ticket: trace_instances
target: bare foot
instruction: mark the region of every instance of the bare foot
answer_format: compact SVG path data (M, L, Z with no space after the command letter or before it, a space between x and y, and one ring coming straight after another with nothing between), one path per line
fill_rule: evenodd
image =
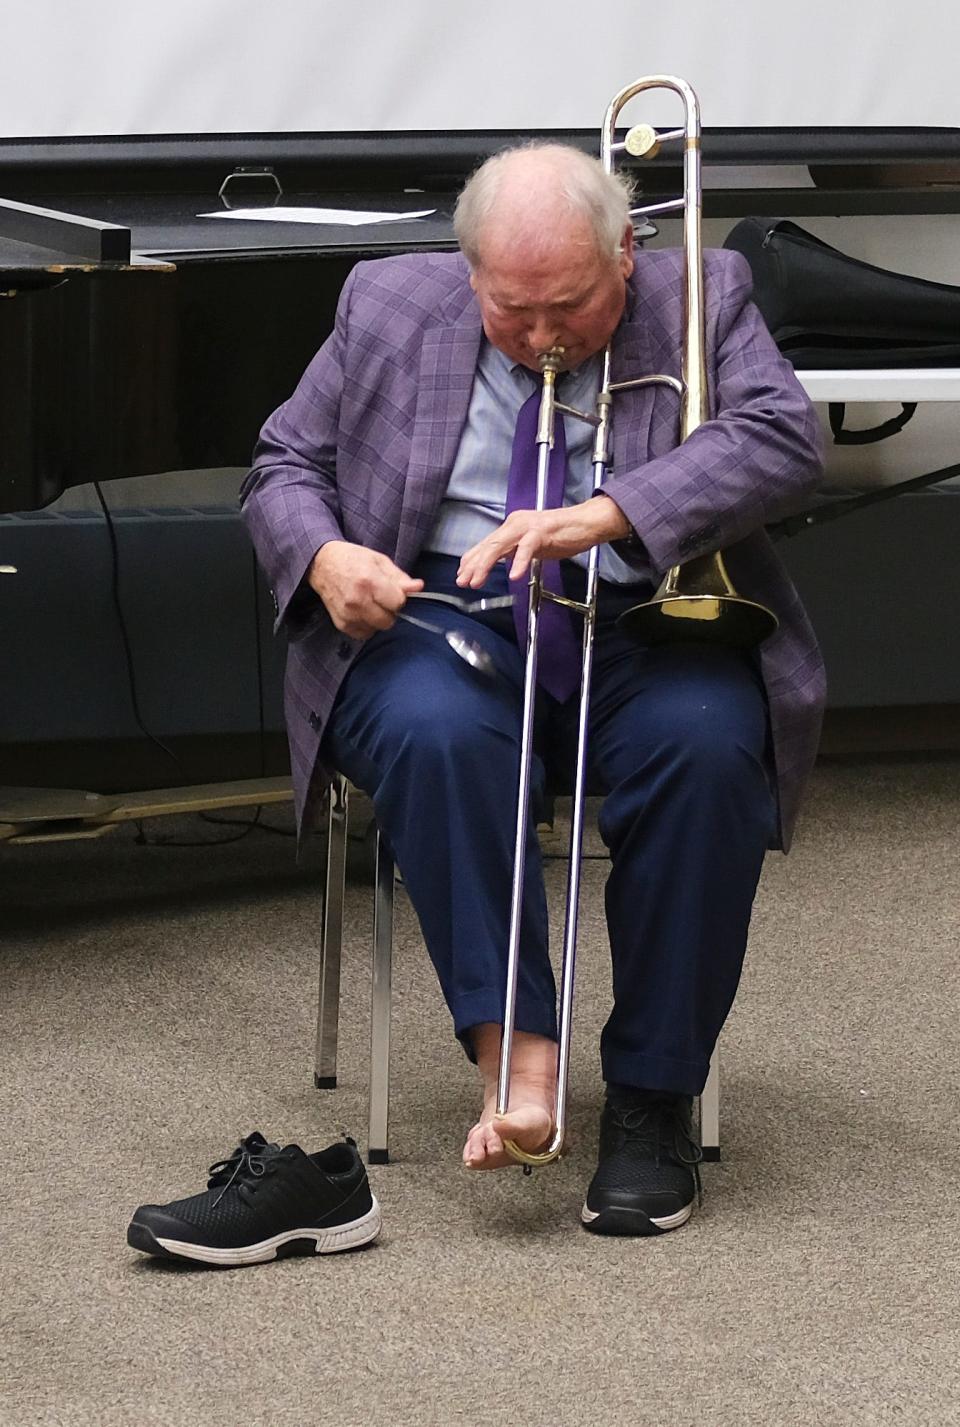
M556 1079L556 1043L545 1038L522 1032L515 1033L512 1061L510 1104L506 1116L496 1116L497 1082L499 1066L500 1026L482 1025L474 1028L474 1045L485 1088L484 1105L480 1118L468 1133L463 1153L464 1165L475 1170L496 1169L517 1164L504 1147L503 1140L512 1140L531 1153L545 1149L552 1135Z
M504 1148L503 1140L512 1140L521 1148L533 1153L546 1148L553 1132L552 1105L527 1100L521 1088L520 1097L503 1118L496 1117L496 1097L486 1102L480 1119L468 1134L463 1153L464 1164L469 1168L479 1170L496 1169L518 1163Z

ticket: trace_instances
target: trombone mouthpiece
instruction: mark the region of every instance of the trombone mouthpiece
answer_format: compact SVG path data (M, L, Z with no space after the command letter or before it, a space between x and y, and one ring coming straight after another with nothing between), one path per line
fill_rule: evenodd
M539 364L542 372L550 371L555 373L558 371L565 352L564 348L560 346L556 346L539 356Z

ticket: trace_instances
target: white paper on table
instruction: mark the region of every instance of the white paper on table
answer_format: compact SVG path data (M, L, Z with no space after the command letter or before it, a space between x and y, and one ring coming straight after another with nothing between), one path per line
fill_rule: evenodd
M319 223L355 226L420 218L432 215L437 210L395 213L287 206L229 210L198 214L199 218L213 218L281 222Z

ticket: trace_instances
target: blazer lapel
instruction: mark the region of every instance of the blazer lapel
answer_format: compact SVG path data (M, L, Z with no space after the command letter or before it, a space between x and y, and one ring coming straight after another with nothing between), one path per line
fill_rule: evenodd
M613 394L613 474L619 474L646 463L653 407L657 388L646 387ZM650 347L645 329L637 322L622 322L614 335L612 357L612 379L614 383L652 374Z
M466 421L482 332L480 315L471 291L465 304L458 303L459 311L447 314L449 324L432 327L425 333L421 350L418 393L407 476L405 482L395 556L396 564L405 569L416 558L433 524L446 486Z
M651 459L651 445L658 451L676 446L678 437L679 398L673 389L662 383L613 394L613 463L616 474L635 469ZM679 353L664 351L660 342L654 340L641 316L633 320L623 321L614 336L612 358L612 378L614 382L661 374L679 376Z

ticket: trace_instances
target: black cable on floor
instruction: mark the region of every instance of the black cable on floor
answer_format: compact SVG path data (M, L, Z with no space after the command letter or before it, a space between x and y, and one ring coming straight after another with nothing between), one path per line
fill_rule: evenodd
M259 573L255 552L251 548L251 562L255 643L256 684L257 690L259 765L261 778L266 777L265 718L263 672L263 655L261 629L260 608ZM261 831L289 838L296 838L295 830L281 828L260 821L262 806L257 806L253 820L217 817L203 812L199 815L204 821L220 826L233 826L247 829L237 837L223 841L238 841L256 826Z
M111 595L121 636L132 710L135 722L141 733L173 761L186 783L189 781L187 771L177 754L145 725L141 712L131 642L120 595L120 566L119 547L113 518L99 482L94 480L93 486L104 516L111 552ZM158 835L150 838L145 831L141 820L135 820L136 833L135 842L140 846L197 848L226 845L241 840L256 828L282 836L296 836L292 831L260 822L262 806L257 806L251 819L219 819L201 811L198 816L203 820L217 825L242 827L243 831L227 838L192 841ZM265 776L265 730L259 607L259 594L255 554L251 551L253 572L258 701L260 777Z
M111 550L111 595L117 618L124 651L130 696L134 719L140 732L173 761L185 779L186 771L177 754L146 727L141 714L130 638L120 596L119 582L120 574L119 548L112 516L103 494L100 482L94 480L92 484L103 512Z

